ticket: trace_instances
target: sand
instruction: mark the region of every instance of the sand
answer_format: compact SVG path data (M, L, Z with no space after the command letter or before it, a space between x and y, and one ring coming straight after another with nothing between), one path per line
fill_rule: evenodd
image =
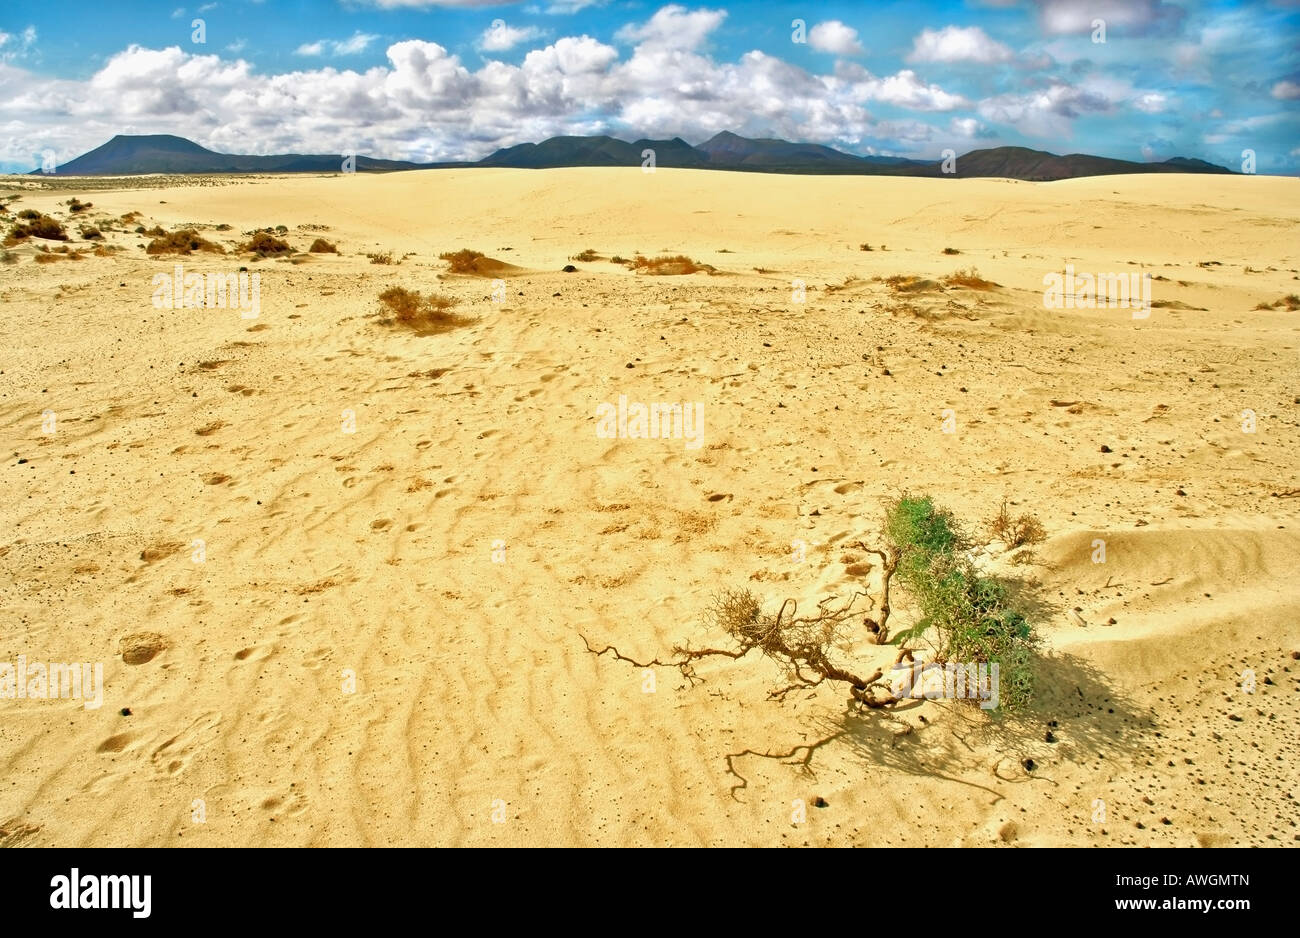
M678 170L573 169L205 180L0 180L0 193L31 184L10 207L62 212L70 194L94 202L90 217L139 211L144 227L191 225L229 247L251 228L282 225L297 250L324 236L343 253L280 260L198 254L180 259L187 271L260 274L260 313L153 307L151 277L179 260L145 256L139 234L108 233L119 254L39 265L26 245L1 270L0 450L4 455L0 661L103 662L103 707L67 700L0 699L0 843L28 845L1290 845L1296 840L1300 638L1300 311L1254 308L1300 290L1296 179L1136 175L1057 182L765 176ZM848 714L842 685L767 701L781 675L762 659L705 663L693 688L672 668L643 669L586 651L582 636L644 662L684 640L719 643L701 616L719 588L751 588L768 606L849 595L872 560L854 542L879 543L884 503L902 491L933 495L981 533L1004 499L1040 517L1049 538L1026 553L988 544L979 563L1013 582L1042 636L1035 704L1022 716L993 719L968 704L922 700L892 713ZM1070 263L1079 271L1152 272L1156 308L1143 320L1122 309L1044 309L1042 276ZM627 400L701 404L701 441L598 437L597 408ZM390 285L453 295L475 324L422 337L379 324L378 294ZM494 302L491 279L449 276L438 254L464 247L517 266ZM637 254L686 254L717 272L651 277L608 261ZM943 277L971 265L997 289L945 287ZM881 278L902 274L936 281L930 289L897 291ZM842 652L873 663L892 651L860 642ZM570 261L588 247L605 259Z

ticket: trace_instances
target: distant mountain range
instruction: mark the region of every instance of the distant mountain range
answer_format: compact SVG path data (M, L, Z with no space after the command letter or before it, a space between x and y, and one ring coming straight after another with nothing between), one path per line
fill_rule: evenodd
M355 170L365 172L471 167L548 168L595 166L641 166L645 149L653 150L656 167L819 175L857 175L995 177L1042 181L1102 175L1137 173L1197 173L1230 174L1232 170L1197 159L1177 157L1161 162L1143 163L1079 154L1062 156L1021 147L1006 146L972 151L956 159L956 173L943 174L941 162L878 156L856 156L824 146L764 138L750 139L725 131L695 147L680 138L628 142L607 136L565 136L503 148L476 162L420 163L355 156ZM344 159L343 154L254 156L216 153L184 138L171 135L118 135L103 145L55 169L61 175L103 175L339 172Z

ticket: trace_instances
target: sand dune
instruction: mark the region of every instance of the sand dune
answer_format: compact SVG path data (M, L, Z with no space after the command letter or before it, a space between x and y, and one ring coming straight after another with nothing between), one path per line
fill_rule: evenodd
M0 373L0 433L6 458L0 660L103 661L104 706L90 711L74 700L0 700L0 839L22 845L724 845L1283 845L1300 838L1295 798L1300 652L1300 312L1255 306L1300 291L1296 179L1130 175L1055 182L763 176L678 170L573 169L245 179L195 186L44 180L8 206L54 212L73 194L94 202L93 215L141 212L141 226L192 227L229 248L253 228L280 225L298 252L321 235L342 255L146 257L139 234L108 233L119 254L40 264L26 245L0 271L6 363ZM930 492L979 529L1005 498L1039 516L1051 536L1025 557L991 545L983 562L1015 582L1045 642L1032 711L996 722L972 708L925 700L888 715L846 716L842 690L767 702L778 672L758 661L709 663L693 689L673 669L657 668L653 694L639 668L588 653L579 634L643 660L708 634L700 616L720 586L750 587L770 604L848 594L869 568L856 540L878 541L883 501L901 491ZM1081 271L1150 271L1158 307L1139 320L1123 309L1044 309L1042 277L1069 264ZM195 272L260 274L260 316L223 309L155 309L150 278L179 264ZM597 407L620 400L701 404L701 441L598 437ZM378 294L390 285L453 295L475 324L422 337L379 325ZM491 278L449 276L439 254L464 247L520 268L494 299ZM650 277L608 260L683 253L717 272ZM948 286L945 277L972 266L997 288ZM794 825L792 807L826 800ZM896 290L895 274L933 283Z

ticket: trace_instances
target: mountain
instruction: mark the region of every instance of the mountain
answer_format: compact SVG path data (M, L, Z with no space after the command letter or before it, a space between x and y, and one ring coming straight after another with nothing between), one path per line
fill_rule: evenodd
M696 147L677 137L667 140L640 139L630 143L610 136L565 136L503 148L476 162L418 163L356 156L355 170L365 172L462 167L554 168L565 167L632 167L644 164L643 151L654 150L656 167L821 175L838 174L912 176L1003 177L1034 182L1123 173L1232 173L1229 169L1197 159L1177 157L1162 162L1142 163L1081 154L1059 155L1022 147L1007 146L972 151L956 159L956 174L943 174L941 162L878 156L856 156L826 146L767 138L745 138L725 130ZM100 175L340 172L344 156L287 154L267 156L221 154L174 135L118 135L103 145L55 169L64 175Z
M793 143L785 140L766 138L753 139L741 137L728 131L724 131L695 148L708 156L710 167L775 172L788 172L861 173L864 166L914 166L931 165L927 162L895 157L868 156L862 157L851 155L822 145Z
M638 140L632 143L602 135L590 137L570 136L553 137L539 144L527 143L499 150L473 165L521 168L551 168L581 166L637 166L643 163L642 153L646 148L655 150L655 166L686 168L696 168L708 166L708 156L678 137L668 140Z
M184 138L171 135L117 135L103 145L56 168L56 173L71 175L134 175L154 173L191 174L316 172L338 172L345 157L341 155L309 155L291 154L267 156L232 155L214 152ZM356 156L357 171L373 171L424 168L422 164Z
M956 159L956 176L965 178L984 177L1012 178L1029 181L1046 181L1102 175L1164 172L1229 174L1231 170L1203 161L1175 158L1159 163L1143 163L1079 154L1060 156L1051 153L1020 147L1007 146L972 151ZM940 175L939 164L932 164L930 170L917 175Z

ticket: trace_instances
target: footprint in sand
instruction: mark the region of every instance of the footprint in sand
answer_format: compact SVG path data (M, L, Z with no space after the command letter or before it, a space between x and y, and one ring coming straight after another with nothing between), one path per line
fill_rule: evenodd
M140 555L140 559L147 563L152 563L172 555L183 549L185 545L179 542L165 542L152 545L143 550Z
M130 665L139 665L147 663L168 647L168 643L164 636L154 632L137 632L122 638L120 642L120 652L123 662Z
M220 712L211 712L200 715L185 731L172 737L160 745L151 753L150 758L160 773L172 776L179 775L190 763L198 752L216 738L221 716Z
M96 751L99 753L119 753L126 749L135 738L135 734L129 732L114 735L107 738L98 746Z
M41 829L40 825L31 825L17 818L13 818L0 824L0 848L5 848L21 846L37 834Z

